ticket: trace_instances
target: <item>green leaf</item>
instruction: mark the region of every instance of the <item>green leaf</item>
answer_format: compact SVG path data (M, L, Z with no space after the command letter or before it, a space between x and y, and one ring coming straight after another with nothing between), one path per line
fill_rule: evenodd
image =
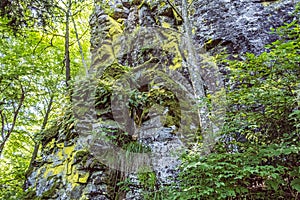
M300 178L297 178L291 181L291 187L299 192L300 192Z

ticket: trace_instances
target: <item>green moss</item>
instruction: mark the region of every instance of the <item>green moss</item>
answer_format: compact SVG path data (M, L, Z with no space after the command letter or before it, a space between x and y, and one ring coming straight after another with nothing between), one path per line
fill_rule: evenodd
M56 155L60 160L64 160L65 159L63 153L63 149L58 149L58 153L57 151Z
M161 88L157 89L152 89L149 94L148 105L150 107L154 105L152 104L157 104L161 106L164 109L168 109L167 113L162 116L161 121L163 122L164 126L169 127L174 125L178 127L180 123L181 117L181 108L178 100L173 92L167 89Z
M86 195L82 195L80 199L78 200L89 200L89 199Z
M87 156L89 154L88 150L84 149L80 150L79 150L75 152L74 159L82 159L82 158Z
M118 79L124 74L130 71L131 69L130 67L124 66L117 63L113 63L105 69L102 76L101 77L101 82L104 83L112 83L116 80Z
M53 138L57 137L59 129L60 129L60 125L53 125L53 126L45 130L42 137L43 137L41 141L42 142L42 146L45 147L49 142L53 142ZM53 145L52 143L48 148L52 147L51 145Z
M43 193L42 194L41 199L49 199L53 197L54 196L55 196L56 191L58 184L59 183L55 181L54 183L49 190L48 190Z
M145 1L143 0L133 0L131 1L132 5L139 5L143 2Z
M111 40L105 40L101 45L101 46L94 55L96 55L96 56L93 62L94 64L93 63L95 69L101 70L104 68L105 68L115 62L116 59L115 54L114 48L112 47Z
M141 7L145 4L145 0L142 0L138 7L138 9L143 8Z
M72 174L73 162L72 161L68 161L66 165L66 173L67 175L71 175Z
M56 139L54 137L51 141L50 139L50 143L49 141L46 146L43 148L46 149L50 150L54 148L55 146Z
M68 175L68 179L70 183L75 184L73 183L78 183L79 177L79 172L78 171L74 171L69 177Z
M182 66L182 60L181 56L177 56L175 57L174 57L172 61L173 63L174 64L168 67L172 70L175 70L181 68Z

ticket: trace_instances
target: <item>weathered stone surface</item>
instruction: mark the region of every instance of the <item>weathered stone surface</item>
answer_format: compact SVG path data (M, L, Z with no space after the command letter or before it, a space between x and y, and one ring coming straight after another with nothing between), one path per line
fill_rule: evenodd
M154 172L156 176L156 185L157 189L161 189L162 187L171 185L176 179L178 172L177 168L180 163L178 156L182 151L184 149L184 145L179 138L178 135L175 135L172 128L162 127L158 130L154 126L152 130L148 128L141 133L139 141L146 146L150 147L151 151L151 163L150 161L151 172ZM126 199L134 200L137 199L142 199L143 189L142 185L139 181L138 177L138 173L130 173L128 177L132 183L129 190L126 195Z
M94 13L91 17L91 49L93 57L93 61L90 72L96 72L96 78L101 79L107 67L110 75L114 73L109 67L116 65L130 68L134 72L130 77L137 81L136 88L149 92L167 88L171 94L175 94L187 100L187 105L181 104L181 112L177 111L168 104L158 104L150 109L141 124L134 123L134 119L124 120L124 116L123 107L111 108L110 95L105 96L108 100L101 105L86 107L93 110L82 117L75 112L75 116L78 121L75 127L68 131L64 130L64 126L54 128L43 141L43 146L41 154L36 166L27 181L27 187L34 191L28 199L85 199L102 200L118 198L137 200L142 199L145 188L139 179L139 172L122 172L108 167L97 159L97 148L106 144L102 141L98 142L90 130L115 130L106 134L113 138L125 132L129 135L122 135L124 141L120 147L130 143L137 142L150 149L150 156L140 157L146 160L150 171L155 174L155 188L158 190L174 181L178 172L176 168L179 164L178 155L187 144L182 138L190 133L194 134L198 128L191 104L193 86L190 80L190 75L186 65L186 46L182 45L183 21L179 14L182 8L180 0L170 0L173 6L162 0L114 0L110 1L100 0L96 3ZM241 54L246 52L261 53L264 49L264 45L275 40L277 36L269 34L271 28L277 27L293 19L289 16L297 0L274 1L244 0L194 0L190 7L190 19L193 26L193 41L198 53L204 57L205 50L212 54L220 53L225 47L230 54ZM118 183L124 181L127 177L130 183L125 190L121 190ZM208 86L215 83L209 83L213 78L208 74L202 74ZM113 92L118 92L127 87L124 80L119 85ZM144 65L148 60L153 61L148 65ZM185 126L179 126L178 121ZM213 91L215 86L208 89ZM152 80L157 81L151 85Z
M300 1L298 0L260 1L261 0L241 0L237 1L223 0L205 0L203 1L195 1L195 9L193 17L195 28L195 41L206 48L206 50L211 50L216 53L220 52L225 46L230 54L241 54L247 52L258 54L264 50L264 46L278 39L275 34L270 34L271 28L275 28L282 25L286 22L290 22L293 18L291 15L295 4Z

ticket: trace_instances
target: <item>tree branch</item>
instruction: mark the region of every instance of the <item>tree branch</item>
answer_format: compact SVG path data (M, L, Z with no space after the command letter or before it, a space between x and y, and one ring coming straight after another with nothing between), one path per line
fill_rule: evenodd
M184 20L184 18L182 16L173 4L168 0L167 1L167 2L172 8L181 19L183 22Z
M39 139L36 141L33 140L35 144L34 147L29 165L25 173L25 179L23 187L25 189L26 187L27 179L30 174L31 173L33 169L33 165L35 160L37 157L40 144L40 140ZM49 120L49 116L52 109L52 106L54 98L54 94L52 94L49 101L43 121L39 134L35 135L37 136L41 135L45 129L47 124Z
M12 124L12 126L8 131L0 145L0 156L2 155L4 147L6 143L10 137L10 136L13 131L16 124L17 118L19 114L20 110L23 105L25 98L25 92L23 87L21 83L20 82L21 91L21 95L18 106L17 105L17 109L14 110L14 114Z
M2 112L4 111L2 110L0 110L1 122L2 127L1 128L1 135L3 142L5 138L4 132L5 130L4 129L5 123L5 119Z
M85 72L87 77L88 73L88 70L86 62L84 56L82 48L78 34L76 25L73 15L72 18L71 16L74 27L76 38L78 44L81 57L83 66L84 66Z

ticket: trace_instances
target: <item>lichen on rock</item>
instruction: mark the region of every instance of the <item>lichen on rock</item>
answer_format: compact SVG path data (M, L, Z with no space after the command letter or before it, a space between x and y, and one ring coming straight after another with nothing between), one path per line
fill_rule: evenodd
M90 21L91 29L91 41L92 63L90 71L92 75L87 79L78 81L74 91L73 113L68 115L55 126L45 132L40 155L27 180L28 199L144 199L143 194L149 192L159 191L165 186L171 185L176 180L177 172L176 167L180 164L178 155L187 144L195 140L195 134L200 128L194 110L196 103L193 94L193 87L187 65L188 51L183 41L183 20L180 14L182 4L180 0L167 1L137 0L100 0L95 3L95 9ZM196 53L201 56L203 66L198 66L208 86L213 85L210 73L217 69L205 69L206 63L215 62L209 58L225 49L231 53L253 52L257 54L263 51L263 46L277 38L269 34L269 29L290 20L287 14L293 10L294 0L278 1L265 4L259 1L236 1L220 0L204 1L190 1L190 19L193 26L193 41L196 45ZM127 164L135 161L135 153L143 153L142 164L147 164L148 172L133 171L111 168L100 160L98 156L103 153L99 146L109 143L116 146L125 157L119 158L107 151L105 159L113 159ZM216 87L208 88L208 94ZM103 135L108 141L100 140Z

